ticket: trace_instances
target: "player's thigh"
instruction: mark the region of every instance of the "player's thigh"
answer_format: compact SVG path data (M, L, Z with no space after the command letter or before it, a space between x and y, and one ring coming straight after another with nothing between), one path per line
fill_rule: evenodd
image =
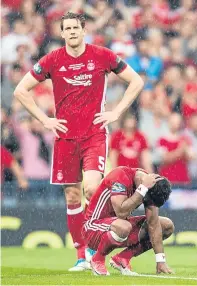
M102 133L97 133L99 134L94 134L94 135L81 142L81 148L82 164L84 172L92 170L97 171L102 174L104 174L108 149L108 138L106 134Z
M85 197L89 200L93 194L96 190L101 181L102 177L103 179L103 174L100 173L100 172L93 170L88 170L90 171L85 171L83 177L84 191Z
M55 142L54 147L52 163L51 182L53 184L58 184L62 185L69 184L77 184L82 181L82 174L80 158L79 154L79 150L77 141L73 140L71 140L57 139Z
M112 218L108 218L97 220L92 221L90 220L85 223L82 230L82 234L87 245L92 249L97 250L99 244L101 240L103 235L105 232L110 230L111 224L118 218L114 217L110 217Z
M64 190L65 198L67 205L82 203L81 202L82 195L81 190L81 183L77 183L79 184L66 185L64 186Z
M146 222L146 216L144 215L140 216L137 216L129 217L128 220L130 223L132 227L132 228L127 240L127 246L131 245L136 244L143 238L144 239L146 238L147 234L148 233L144 232L144 226Z

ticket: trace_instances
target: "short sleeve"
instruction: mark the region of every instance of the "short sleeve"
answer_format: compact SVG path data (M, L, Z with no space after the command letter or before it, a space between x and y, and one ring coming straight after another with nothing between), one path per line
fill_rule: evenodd
M30 72L35 79L39 81L43 81L51 77L51 68L53 65L52 57L52 53L50 53L43 57L35 64Z
M3 167L10 168L13 161L14 161L14 157L12 155L6 148L2 147L1 149L1 153L2 159L1 158L2 163L1 161Z
M127 65L120 57L115 54L110 50L109 49L105 49L105 56L106 70L108 73L113 72L116 74L118 74L125 70L127 66Z
M127 197L128 190L130 186L130 181L128 177L123 168L119 167L115 169L110 173L109 181L110 179L110 184L111 196L122 195L126 195Z

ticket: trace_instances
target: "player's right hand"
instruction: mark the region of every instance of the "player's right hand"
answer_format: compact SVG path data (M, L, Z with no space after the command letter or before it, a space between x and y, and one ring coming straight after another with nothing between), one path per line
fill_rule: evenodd
M64 133L65 133L69 130L68 129L64 124L61 123L67 123L67 121L63 119L52 118L48 118L48 120L43 123L44 127L49 130L53 131L54 135L55 134L58 138L59 136L56 130L58 130Z
M142 180L142 184L149 189L153 187L156 183L156 182L161 180L164 179L157 174L152 173L154 174L148 174L144 175L143 179Z
M157 274L163 273L168 274L174 274L174 272L170 269L166 263L167 262L158 262L157 265L156 269L157 267Z

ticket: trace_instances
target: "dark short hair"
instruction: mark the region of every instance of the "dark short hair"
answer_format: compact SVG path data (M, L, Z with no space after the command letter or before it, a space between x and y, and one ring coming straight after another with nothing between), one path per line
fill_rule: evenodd
M66 14L62 16L60 25L61 29L62 32L63 30L63 24L64 20L69 19L75 19L81 23L82 28L86 27L85 26L85 18L83 14L78 14L70 12L66 13Z
M163 178L163 179L159 181L150 189L149 188L148 194L150 198L155 206L160 207L168 200L170 195L172 191L171 189L171 185L169 181L164 177Z

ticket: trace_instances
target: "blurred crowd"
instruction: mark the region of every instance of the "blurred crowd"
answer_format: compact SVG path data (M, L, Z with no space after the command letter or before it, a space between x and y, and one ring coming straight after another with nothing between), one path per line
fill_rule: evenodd
M197 23L197 1L191 0L100 0L2 0L1 16L2 20L1 35L1 79L2 85L1 130L2 138L1 145L5 147L5 165L2 169L3 198L11 200L18 199L24 200L35 199L41 204L47 200L53 202L62 198L61 188L57 186L51 186L49 182L51 153L54 138L52 134L43 128L39 122L31 117L13 97L13 91L24 74L45 54L65 44L60 36L60 17L68 11L84 13L87 18L85 42L108 47L121 57L137 72L143 77L145 85L143 90L128 112L121 119L110 126L110 151L109 156L111 167L126 165L144 168L148 171L156 171L169 178L173 185L177 187L184 186L191 188L197 187L197 35L196 31ZM51 117L54 113L54 106L52 88L50 80L46 80L32 91L32 95L39 106ZM109 74L106 109L111 110L119 101L122 97L126 88L125 83L117 79L114 74ZM14 169L12 162L16 165Z

